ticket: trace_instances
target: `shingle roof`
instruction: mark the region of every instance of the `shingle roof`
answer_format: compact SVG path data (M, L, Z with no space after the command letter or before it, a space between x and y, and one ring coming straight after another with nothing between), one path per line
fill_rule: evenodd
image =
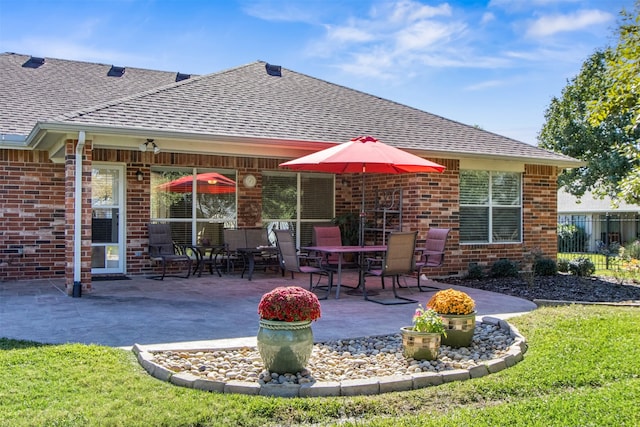
M177 72L157 71L126 67L122 77L107 77L112 65L46 58L44 64L36 68L22 67L31 57L27 55L3 52L0 56L0 74L2 78L0 85L0 134L28 135L38 121L47 120L67 112L89 107L110 100L120 98L149 89L175 82Z
M136 81L126 88L117 87L126 97L101 99L102 104L90 106L89 94L82 94L83 105L67 105L57 111L58 117L32 115L38 119L48 118L50 122L104 126L127 129L142 129L155 132L198 134L207 137L229 137L342 143L360 135L371 135L388 144L401 148L439 154L447 153L468 156L492 156L541 160L545 163L572 163L574 159L394 102L283 68L280 76L268 75L265 62L257 61L243 66L166 85L168 78L176 73L155 74L147 70L136 70L141 75L148 72L147 86ZM56 60L51 62L80 70L89 67L85 72L101 67L97 73L106 73L110 66ZM44 100L62 104L51 94ZM103 87L96 83L85 89L99 90ZM57 95L70 98L65 92Z

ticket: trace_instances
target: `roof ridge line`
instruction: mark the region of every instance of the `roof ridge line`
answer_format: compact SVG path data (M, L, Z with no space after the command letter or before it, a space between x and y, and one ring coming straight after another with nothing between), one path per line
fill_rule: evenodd
M110 67L114 65L119 66L114 63L109 64L107 63L91 61L60 58L48 56L39 56L47 60L53 60L62 62L82 64L91 65L103 66ZM164 73L171 74L180 73L180 71L162 70L147 68L138 67L131 65L120 65L126 69L132 69L144 71L149 71L159 73ZM0 52L0 55L10 55L30 57L39 55L27 54L14 52L10 52ZM191 74L189 73L182 73L185 74Z
M175 82L152 88L141 92L137 92L131 95L114 99L101 103L95 105L91 107L72 111L51 118L52 121L66 121L77 117L81 117L86 114L94 113L99 111L125 102L130 101L150 95L163 92L180 86L189 84L217 74L223 74L256 64L264 61L254 61L254 62L216 72L201 75L197 75L188 79Z

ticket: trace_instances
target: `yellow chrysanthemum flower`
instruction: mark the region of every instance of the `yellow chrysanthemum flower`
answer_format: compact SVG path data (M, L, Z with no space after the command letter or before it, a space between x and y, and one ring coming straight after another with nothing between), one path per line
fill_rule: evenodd
M446 289L448 290L439 291L427 302L427 307L432 309L441 314L448 314L463 315L473 313L475 310L475 302L469 295L463 292L452 289Z

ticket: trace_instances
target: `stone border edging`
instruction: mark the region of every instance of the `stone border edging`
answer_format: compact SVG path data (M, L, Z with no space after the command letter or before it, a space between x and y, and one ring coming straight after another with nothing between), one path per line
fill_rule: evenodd
M362 379L346 380L338 382L317 382L306 384L269 384L261 385L255 382L232 380L227 382L208 380L186 372L176 373L152 361L154 355L142 345L136 344L131 348L142 367L153 377L179 386L213 392L283 397L320 397L370 395L399 391L408 391L455 381L462 381L481 377L498 372L514 365L522 360L527 348L526 340L515 327L504 320L492 317L485 316L479 321L491 325L496 325L508 332L514 340L506 354L502 357L483 362L468 369L457 369L438 372L424 372L407 375L386 376Z

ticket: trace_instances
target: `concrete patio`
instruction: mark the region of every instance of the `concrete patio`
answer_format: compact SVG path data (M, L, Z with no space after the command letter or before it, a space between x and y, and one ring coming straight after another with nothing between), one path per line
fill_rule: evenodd
M91 292L84 292L80 298L73 298L67 295L63 280L49 280L0 282L0 337L29 340L46 343L92 343L117 347L129 347L135 343L160 347L164 344L181 343L181 347L201 348L211 346L210 341L254 345L258 327L257 307L262 294L278 286L296 285L307 288L308 276L299 274L293 279L270 272L256 272L252 281L240 278L239 274L217 276L204 273L202 277L180 278L169 277L162 281L133 276L130 280L95 281ZM417 304L409 304L385 306L363 300L362 296L349 295L343 287L339 299L335 299L335 292L326 300L321 300L322 318L313 324L315 341L397 333L401 326L410 325L412 316ZM454 287L469 293L476 302L478 315L506 318L535 309L536 305L527 300L470 288ZM398 291L403 295L417 300L424 305L434 292L420 292L415 288ZM343 283L353 285L357 283L357 276L351 272L343 275ZM368 280L367 289L380 289L379 280ZM445 289L451 286L430 281L430 285ZM415 279L410 279L407 284L415 285ZM384 293L389 292L390 279L388 285Z

